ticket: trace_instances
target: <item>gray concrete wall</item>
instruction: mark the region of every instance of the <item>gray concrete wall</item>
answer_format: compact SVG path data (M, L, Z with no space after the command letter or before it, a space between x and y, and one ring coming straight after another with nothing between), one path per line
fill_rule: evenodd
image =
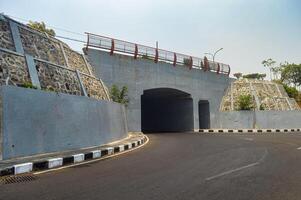
M11 86L0 86L2 108L1 126L2 141L1 145L2 153L2 158L6 159L37 154L77 149L100 145L116 140L121 139L127 136L127 131L124 107L119 104L107 101L99 101L84 97L44 91L20 88Z
M109 53L102 51L89 48L87 52L89 60L96 69L96 73L104 82L109 88L113 84L120 86L126 85L129 90L130 103L127 110L128 126L130 131L141 131L141 103L140 99L144 90L156 88L172 88L180 90L190 94L193 98L194 118L194 128L199 129L198 110L198 100L209 100L210 106L210 111L211 125L216 127L217 121L216 114L218 112L221 100L230 81L229 76L218 74L211 72L207 72L197 69L189 70L187 66L174 66L170 64L162 62L154 63L154 61L140 58L135 60L133 57L115 54L112 57Z
M265 129L274 128L301 128L301 111L256 111L254 114L254 111L232 111L230 112L220 112L218 115L218 125L212 128L244 129L259 128Z

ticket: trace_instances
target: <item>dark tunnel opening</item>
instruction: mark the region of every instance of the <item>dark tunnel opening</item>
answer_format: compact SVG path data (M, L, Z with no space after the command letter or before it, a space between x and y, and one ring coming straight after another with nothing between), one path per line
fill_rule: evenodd
M179 90L168 88L159 88L155 89L145 90L141 98L141 126L142 132L146 133L171 132L178 132L193 131L194 127L193 108L193 100L190 94L184 92Z
M199 120L199 128L202 129L209 129L210 127L210 114L209 101L207 100L200 100L198 103Z

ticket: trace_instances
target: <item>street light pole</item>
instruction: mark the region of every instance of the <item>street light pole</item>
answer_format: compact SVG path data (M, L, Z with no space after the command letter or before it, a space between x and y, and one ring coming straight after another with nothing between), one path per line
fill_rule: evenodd
M210 53L204 53L207 55L211 55L214 63L215 59L215 57L218 52L224 49L222 48L221 48L217 50L217 52L216 50L214 54Z

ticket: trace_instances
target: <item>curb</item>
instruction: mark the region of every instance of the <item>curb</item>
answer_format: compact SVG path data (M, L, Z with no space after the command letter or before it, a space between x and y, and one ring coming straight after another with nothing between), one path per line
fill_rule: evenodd
M121 152L127 151L133 148L135 148L143 144L148 140L146 136L143 136L143 138L138 140L126 143L122 145L118 145L88 152L70 155L64 157L50 158L52 159L46 158L44 159L46 160L40 160L36 162L30 162L18 164L11 166L1 170L0 173L0 177L2 176L15 175L24 173L28 173L33 171L37 171L51 169L61 167L65 165L75 164L86 161L100 158L104 158Z
M294 129L199 129L199 131L197 132L204 133L280 133L297 132L301 132L301 128L296 128Z

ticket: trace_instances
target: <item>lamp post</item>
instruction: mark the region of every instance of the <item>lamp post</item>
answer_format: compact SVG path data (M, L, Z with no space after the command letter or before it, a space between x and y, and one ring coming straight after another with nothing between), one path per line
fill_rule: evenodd
M213 62L214 62L216 54L222 50L224 49L222 48L218 49L218 50L214 52L214 54L210 53L206 53L204 54L208 55L212 56Z

